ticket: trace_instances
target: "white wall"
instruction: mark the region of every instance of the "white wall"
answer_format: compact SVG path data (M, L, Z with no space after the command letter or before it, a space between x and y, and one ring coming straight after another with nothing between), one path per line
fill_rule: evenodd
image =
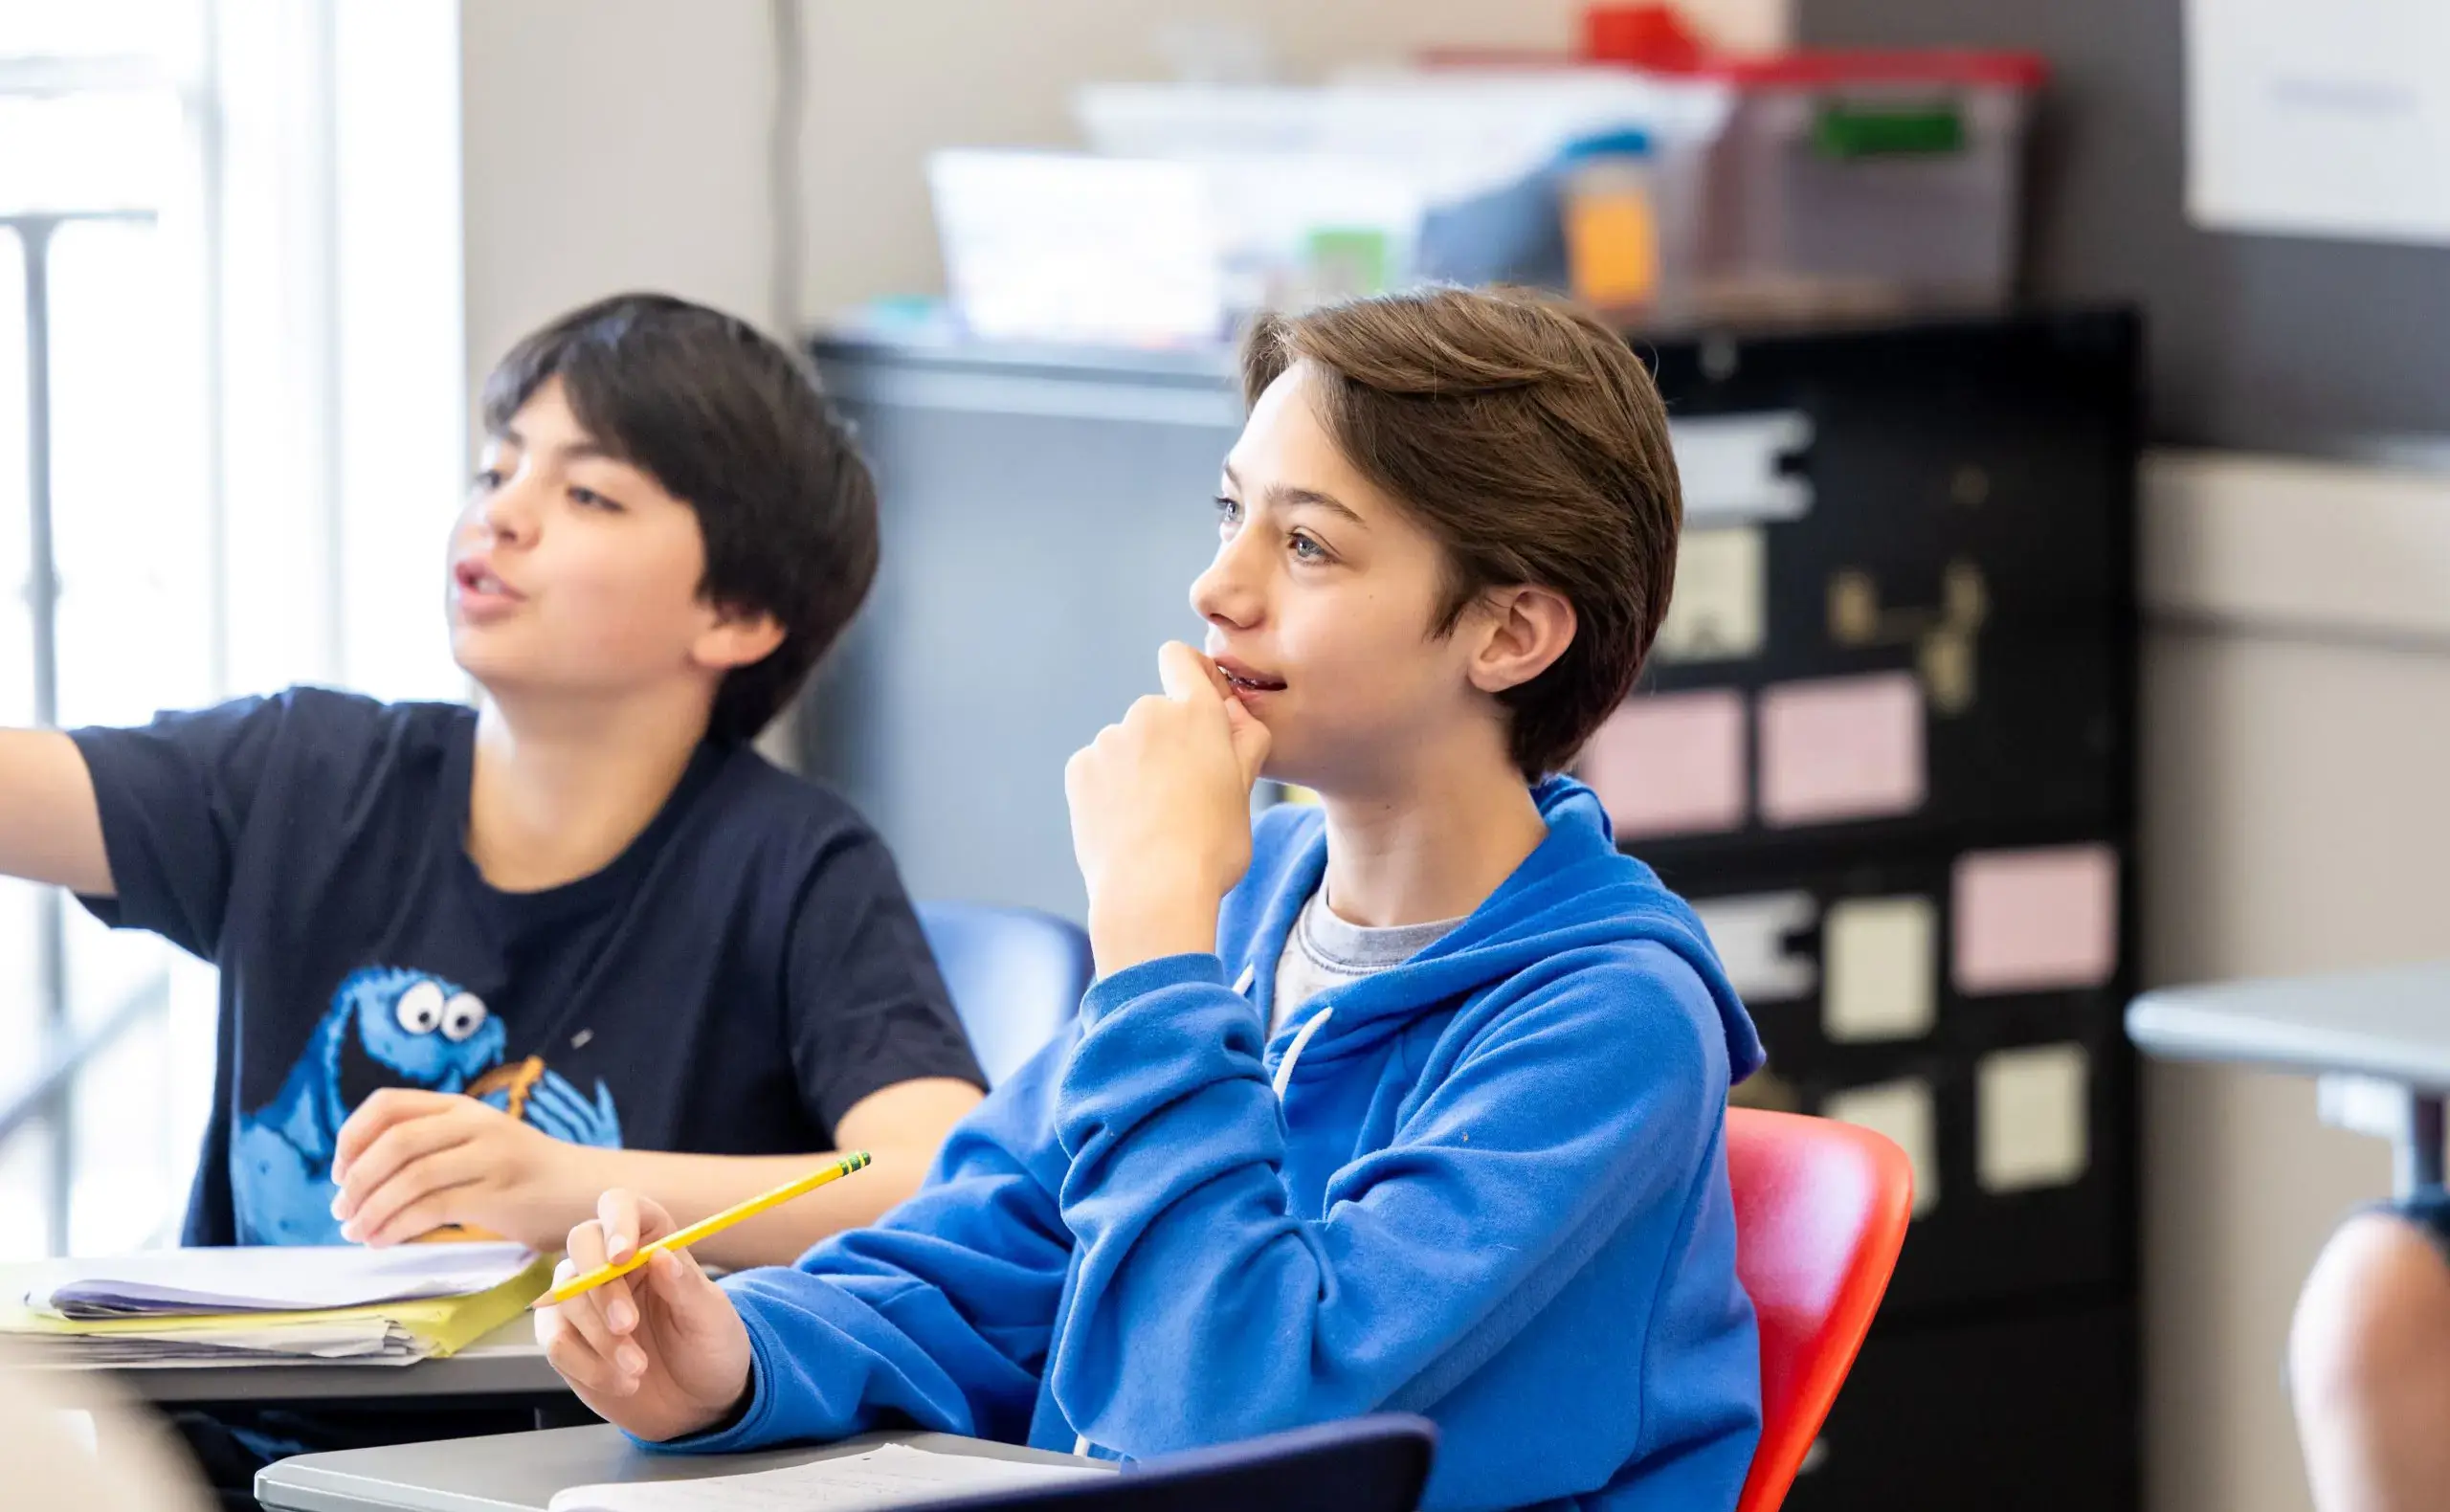
M440 584L446 534L467 477L461 249L460 51L457 18L447 7L343 1L332 12L331 264L333 468L337 603L332 606L335 669L348 685L384 698L457 698L465 690L445 638Z
M700 300L776 328L775 203L769 173L777 72L771 7L750 0L463 0L460 10L465 345L468 399L473 411L486 371L519 337L567 310L608 294L647 288ZM792 759L787 724L777 723L763 747L777 760Z
M2143 679L2146 976L2154 983L2311 971L2450 956L2450 890L2438 874L2450 829L2450 480L2238 456L2158 456L2147 470L2144 590L2149 619ZM2328 1232L2350 1207L2388 1193L2388 1146L2319 1125L2310 1080L2238 1070L2151 1065L2145 1076L2145 1243L2149 1504L2157 1512L2303 1512L2310 1506L2282 1377L2283 1345L2296 1290Z
M1078 145L1069 111L1069 92L1083 80L1169 78L1164 33L1185 23L1243 25L1259 31L1281 76L1304 79L1344 64L1392 59L1429 45L1566 48L1587 0L803 0L808 107L801 147L805 206L803 309L817 317L881 293L941 293L942 274L921 170L928 151L947 145ZM1684 8L1707 33L1728 46L1754 49L1775 45L1788 32L1788 0L1684 0Z
M773 227L767 171L774 75L769 9L756 0L464 0L461 14L466 334L471 394L501 352L526 331L580 302L621 290L653 287L712 303L763 322L771 320Z

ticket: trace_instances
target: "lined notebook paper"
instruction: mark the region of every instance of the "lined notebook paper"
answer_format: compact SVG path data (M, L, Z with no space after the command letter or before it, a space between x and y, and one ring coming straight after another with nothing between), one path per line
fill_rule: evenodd
M1015 1461L927 1451L888 1443L863 1453L777 1470L683 1480L589 1485L566 1490L552 1497L548 1512L868 1512L973 1493L1030 1489L1114 1474L1110 1468Z
M24 1297L25 1304L38 1313L81 1320L184 1315L315 1311L471 1295L490 1291L526 1269L536 1255L515 1242L412 1244L378 1251L356 1246L283 1246L160 1250L75 1263L75 1274Z

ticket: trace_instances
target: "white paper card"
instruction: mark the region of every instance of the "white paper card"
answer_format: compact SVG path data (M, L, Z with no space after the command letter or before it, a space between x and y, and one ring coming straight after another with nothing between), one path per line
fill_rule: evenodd
M1817 903L1811 893L1793 892L1697 900L1693 903L1732 987L1748 1002L1791 1001L1810 994L1818 977L1814 961L1791 947L1792 938L1810 928L1817 917Z
M1756 527L1687 531L1680 544L1669 612L1656 637L1655 655L1666 662L1745 659L1759 656L1766 642L1765 548L1763 532Z
M1939 1201L1939 1171L1933 1099L1928 1083L1916 1078L1856 1087L1834 1093L1824 1100L1820 1112L1825 1117L1867 1128L1890 1138L1908 1156L1914 1174L1913 1212L1918 1217L1929 1212Z
M1920 1037L1930 1031L1936 1019L1936 910L1930 900L1918 897L1845 900L1830 906L1824 927L1823 1033L1835 1043Z
M1977 1177L1986 1191L2007 1192L2069 1184L2082 1174L2088 1163L2086 1102L2088 1057L2081 1045L2064 1044L1998 1052L1982 1058L1977 1075Z
M2450 244L2450 7L2439 0L2359 0L2347 4L2316 4L2306 0L2188 0L2185 9L2189 211L2195 222L2214 229Z
M1113 1470L1084 1463L1073 1466L932 1452L887 1443L870 1451L771 1471L678 1480L591 1485L567 1489L551 1497L548 1512L858 1512L993 1491L1017 1491L1114 1474Z

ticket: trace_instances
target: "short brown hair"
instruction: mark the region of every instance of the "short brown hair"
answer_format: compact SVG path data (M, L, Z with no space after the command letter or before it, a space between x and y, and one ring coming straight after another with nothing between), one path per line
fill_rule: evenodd
M1297 316L1262 315L1244 337L1240 367L1246 405L1298 361L1315 370L1320 420L1352 465L1417 518L1445 549L1449 576L1431 634L1450 634L1470 604L1489 588L1525 583L1559 591L1573 605L1578 625L1570 647L1540 676L1500 696L1510 716L1510 755L1528 778L1562 768L1626 696L1654 640L1670 599L1682 508L1664 407L1649 372L1618 334L1578 306L1525 290L1432 288L1331 304Z

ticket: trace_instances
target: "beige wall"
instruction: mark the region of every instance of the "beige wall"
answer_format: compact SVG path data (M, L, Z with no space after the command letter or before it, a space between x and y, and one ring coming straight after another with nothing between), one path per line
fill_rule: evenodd
M531 327L585 300L638 286L664 289L766 321L771 316L773 224L767 168L774 72L768 7L754 0L468 0L461 7L466 327L471 389L504 348Z
M1082 80L1169 78L1161 35L1185 21L1242 23L1262 32L1281 75L1297 80L1347 63L1396 58L1426 44L1566 47L1586 0L805 0L808 113L803 145L806 232L801 307L817 316L880 293L941 292L942 277L921 168L929 150L952 145L1078 145L1068 107L1070 90ZM1748 49L1773 45L1787 31L1787 0L1687 0L1686 8L1713 36Z
M2144 589L2150 617L2143 679L2146 976L2154 983L2319 970L2450 956L2450 891L2438 871L2450 833L2450 481L2238 457L2157 457L2147 473ZM2320 1125L2310 1080L2234 1070L2153 1065L2145 1075L2145 1245L2149 1504L2157 1512L2302 1512L2310 1507L2282 1379L2283 1350L2295 1292L2324 1237L2347 1208L2388 1192L2388 1146Z

